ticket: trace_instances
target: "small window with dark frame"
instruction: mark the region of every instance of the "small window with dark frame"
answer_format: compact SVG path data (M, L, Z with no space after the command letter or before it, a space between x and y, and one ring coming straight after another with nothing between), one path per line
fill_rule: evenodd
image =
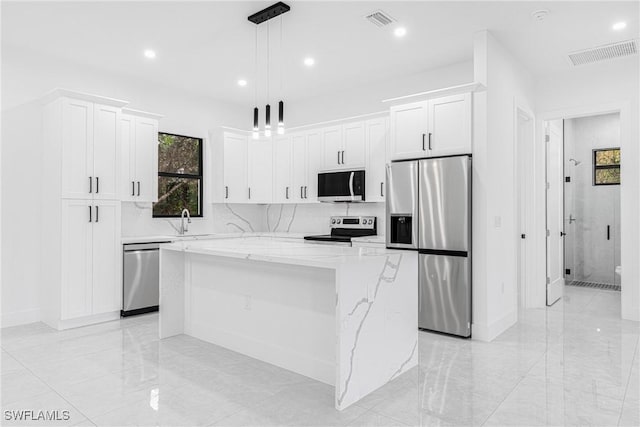
M180 217L183 209L188 209L192 217L202 217L203 179L203 139L166 133L158 133L158 201L153 206L153 217Z
M620 185L620 148L609 148L607 149L597 149L593 150L593 185Z

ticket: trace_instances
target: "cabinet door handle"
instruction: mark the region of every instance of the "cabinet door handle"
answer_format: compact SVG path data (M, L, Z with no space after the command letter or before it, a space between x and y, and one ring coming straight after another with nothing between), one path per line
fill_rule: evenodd
M303 199L304 197L303 191L304 187L305 186L301 186L300 189L300 198Z
M89 193L92 193L92 187L93 177L90 176L89 179Z
M93 222L92 221L92 207L90 206L88 206L89 210L89 223Z
M337 163L340 164L340 151L338 151L337 154Z
M428 149L431 150L432 150L432 134L433 133L429 132L428 137Z
M289 199L289 188L287 185L285 193L286 195L286 199Z
M342 163L343 165L345 164L344 157L344 153L346 152L342 151Z
M138 181L137 184L137 196L140 196L140 181Z
M607 225L607 240L610 240L610 225Z
M228 186L225 186L225 199L228 199L229 195L229 193Z
M96 218L95 222L98 223L99 221L99 206L96 205L95 207L96 213Z
M424 132L422 135L422 148L424 152L425 150L425 139L426 135Z
M384 197L383 190L384 182L381 182L380 185L380 196L383 197Z
M135 183L136 182L132 181L132 192L131 196L135 196Z
M251 189L249 186L248 191L248 199L251 199Z
M304 186L304 198L306 199L308 198L307 193L307 186Z
M99 177L96 177L96 194L99 193Z

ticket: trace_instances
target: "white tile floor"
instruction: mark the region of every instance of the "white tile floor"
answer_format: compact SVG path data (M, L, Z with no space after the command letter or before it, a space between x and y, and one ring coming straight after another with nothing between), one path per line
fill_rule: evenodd
M640 388L639 323L619 321L620 293L567 286L565 299L549 309L529 310L521 315L518 324L490 344L420 332L420 366L342 412L334 410L332 387L183 335L160 341L157 337L157 315L150 315L60 332L39 324L2 329L2 425L13 425L5 419L7 410L70 410L68 422L29 422L22 425L78 425L123 426L127 425L222 426L310 425L333 426L474 425L640 425Z

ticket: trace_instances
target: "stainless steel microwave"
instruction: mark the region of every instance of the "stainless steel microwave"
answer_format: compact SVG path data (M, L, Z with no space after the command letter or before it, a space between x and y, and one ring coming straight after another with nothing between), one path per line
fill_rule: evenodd
M350 171L322 172L318 174L318 200L322 202L360 202L365 200L365 170L354 170Z

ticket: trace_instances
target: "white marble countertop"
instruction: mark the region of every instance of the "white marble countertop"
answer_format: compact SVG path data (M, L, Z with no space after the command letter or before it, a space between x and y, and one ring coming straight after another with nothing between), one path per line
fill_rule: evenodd
M170 235L157 235L135 236L126 236L121 238L121 243L125 244L155 242L170 241L174 242L183 241L201 240L222 239L227 239L249 237L270 237L282 239L303 239L305 235L315 234L313 233L299 233L277 232L247 232L243 233L222 233L200 234Z
M366 243L375 244L386 245L385 236L383 235L376 235L372 236L354 237L353 237L351 242Z
M397 255L400 251L383 248L357 248L345 246L329 245L319 245L302 241L288 240L276 235L248 236L244 235L232 238L215 238L217 239L183 241L162 245L161 249L168 250L251 260L325 268L335 268L342 264L369 261L376 257L385 257L392 254Z

